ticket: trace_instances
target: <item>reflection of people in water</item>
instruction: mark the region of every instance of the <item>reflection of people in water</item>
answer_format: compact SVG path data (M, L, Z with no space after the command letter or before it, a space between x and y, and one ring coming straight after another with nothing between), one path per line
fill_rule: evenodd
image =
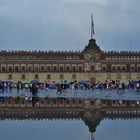
M61 85L59 83L57 86L57 93L61 94Z
M35 106L35 105L39 100L37 95L38 91L38 87L36 83L33 83L32 88L32 105Z

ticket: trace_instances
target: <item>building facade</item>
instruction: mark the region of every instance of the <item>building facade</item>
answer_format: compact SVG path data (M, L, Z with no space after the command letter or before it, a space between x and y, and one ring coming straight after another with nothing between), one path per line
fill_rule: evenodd
M88 44L83 51L45 51L0 51L0 80L12 80L16 82L19 81L29 81L35 79L42 81L47 81L49 80L58 82L62 80L73 81L89 80L91 82L99 82L97 81L103 82L106 80L133 80L140 79L140 52L126 51L117 52L115 51L107 51L109 52L104 51L97 45L96 40L94 36L94 31L93 20L92 18L91 25L91 38Z
M96 44L96 40L93 38L91 38L88 44L83 51L76 52L70 51L13 51L0 51L0 80L4 80L23 81L29 81L33 79L38 79L42 81L49 80L57 82L63 80L72 81L76 80L79 81L84 80L88 80L92 82L96 82L100 81L103 82L106 80L129 80L140 79L140 52L136 52L124 51L120 52L110 51L111 52L102 51L98 45Z

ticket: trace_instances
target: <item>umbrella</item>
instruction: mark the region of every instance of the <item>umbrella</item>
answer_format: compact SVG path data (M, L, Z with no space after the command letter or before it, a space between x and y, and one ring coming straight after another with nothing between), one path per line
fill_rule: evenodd
M27 80L23 81L24 85L25 83L29 84L31 82Z
M87 84L88 82L88 80L83 80L82 79L81 84Z
M38 80L31 80L30 83L36 83L37 84L41 82Z
M121 80L121 83L123 83L127 85L129 84L129 81L127 80Z

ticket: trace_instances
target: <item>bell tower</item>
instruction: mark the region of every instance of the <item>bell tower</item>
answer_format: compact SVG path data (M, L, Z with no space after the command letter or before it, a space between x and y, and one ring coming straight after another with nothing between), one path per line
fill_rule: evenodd
M95 79L96 82L95 76L95 72L97 71L100 71L101 70L101 66L100 62L101 58L101 54L102 52L100 48L97 44L96 42L95 35L94 26L93 15L91 15L91 34L89 42L87 46L86 45L83 51L85 62L85 73L86 71L89 76L87 77L89 77L88 80L90 80L90 78Z
M96 44L95 34L94 27L93 15L91 15L91 35L88 45L86 46L85 47L83 51L85 53L100 53L101 51L100 47Z

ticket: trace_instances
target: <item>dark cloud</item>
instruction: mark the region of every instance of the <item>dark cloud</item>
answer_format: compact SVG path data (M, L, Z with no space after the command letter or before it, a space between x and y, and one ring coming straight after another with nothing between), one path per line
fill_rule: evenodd
M76 50L80 49L81 51L87 43L90 36L90 16L92 12L94 15L95 28L96 38L98 43L102 49L113 50L130 50L130 40L132 43L132 50L138 50L140 42L139 38L140 34L140 26L139 17L140 13L139 6L140 2L137 0L133 1L131 0L125 1L119 0L115 1L111 0L62 0L58 1L54 0L43 0L39 1L35 0L0 0L0 43L1 49L5 49L9 50L11 49L24 50L22 49L30 50L34 49L49 50L72 50L70 49Z

